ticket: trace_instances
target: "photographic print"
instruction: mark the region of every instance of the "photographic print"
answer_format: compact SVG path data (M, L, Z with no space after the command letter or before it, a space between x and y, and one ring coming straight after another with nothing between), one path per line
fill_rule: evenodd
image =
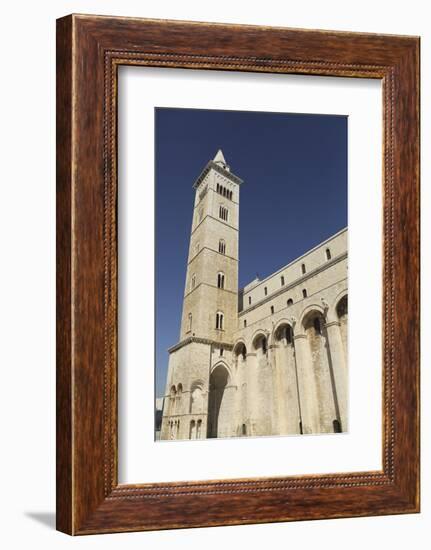
M348 320L347 133L348 117L339 115L302 114L166 108L155 108L156 223L156 355L155 440L173 440L342 433L348 431Z

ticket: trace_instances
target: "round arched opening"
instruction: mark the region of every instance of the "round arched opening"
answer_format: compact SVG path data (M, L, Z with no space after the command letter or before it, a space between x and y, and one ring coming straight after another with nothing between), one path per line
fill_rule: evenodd
M245 344L242 342L240 342L235 346L234 351L234 356L238 361L238 358L241 358L243 360L245 360L246 359L247 351Z
M189 412L193 414L199 414L204 412L204 396L203 387L200 382L196 382L192 384L190 394L190 403Z
M325 321L323 314L319 310L314 310L309 312L306 316L303 321L303 326L305 331L315 335L322 335L322 333Z
M347 295L344 295L339 301L336 307L336 311L338 319L340 320L348 316L348 300Z
M209 399L208 410L208 438L216 438L219 436L220 428L220 421L225 415L225 389L229 379L229 375L228 371L224 365L218 365L210 375Z
M263 334L258 334L255 338L253 342L253 346L254 350L258 351L264 354L266 354L268 346L267 339L265 335Z
M292 345L293 343L293 330L292 328L289 324L285 323L276 328L275 337L276 342L281 343L285 345Z

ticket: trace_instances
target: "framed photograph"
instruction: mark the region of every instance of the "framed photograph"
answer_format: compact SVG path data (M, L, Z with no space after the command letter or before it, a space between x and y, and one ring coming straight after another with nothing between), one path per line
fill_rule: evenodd
M419 512L419 39L415 37L108 17L72 15L57 20L57 528L71 535Z

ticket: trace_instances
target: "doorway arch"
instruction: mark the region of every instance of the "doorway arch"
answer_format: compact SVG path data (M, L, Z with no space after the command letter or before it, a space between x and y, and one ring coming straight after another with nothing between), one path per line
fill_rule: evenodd
M225 390L229 380L229 373L226 367L222 364L216 366L210 376L208 414L208 438L215 438L220 437L222 425L227 416L226 390Z

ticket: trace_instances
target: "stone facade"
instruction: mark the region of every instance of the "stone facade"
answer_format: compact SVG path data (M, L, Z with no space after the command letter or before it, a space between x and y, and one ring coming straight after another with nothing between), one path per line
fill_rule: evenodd
M210 161L194 184L195 197L179 343L169 350L170 354L160 439L200 439L218 437L326 433L347 431L347 229L341 231L262 281L257 278L242 289L238 290L238 257L239 201L242 180L231 172L222 152L218 151L216 157Z

